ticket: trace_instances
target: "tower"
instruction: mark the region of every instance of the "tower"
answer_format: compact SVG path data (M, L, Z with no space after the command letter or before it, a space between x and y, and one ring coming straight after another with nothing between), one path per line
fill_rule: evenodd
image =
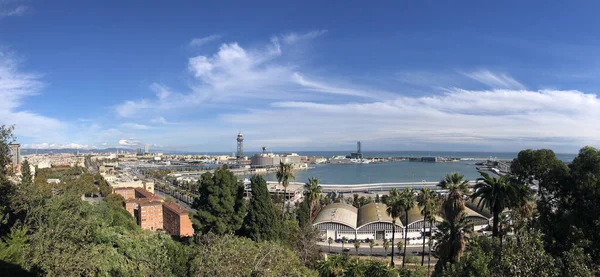
M149 152L149 145L147 144L145 144L144 149L144 154L148 154Z
M359 141L357 141L357 152L359 155L362 154L361 151L361 142Z
M20 151L20 144L9 144L10 151L11 155L11 161L13 166L15 166L21 163L21 159L22 159Z
M239 132L236 139L237 143L237 157L238 159L242 159L244 155L243 152L243 140L244 140L243 136L241 132Z

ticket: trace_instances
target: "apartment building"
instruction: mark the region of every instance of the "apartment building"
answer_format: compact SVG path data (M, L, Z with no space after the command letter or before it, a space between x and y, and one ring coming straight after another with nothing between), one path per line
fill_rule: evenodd
M165 230L174 236L184 237L193 236L194 232L193 230L191 221L189 217L189 211L186 209L174 203L169 203L165 202L163 205L163 225Z

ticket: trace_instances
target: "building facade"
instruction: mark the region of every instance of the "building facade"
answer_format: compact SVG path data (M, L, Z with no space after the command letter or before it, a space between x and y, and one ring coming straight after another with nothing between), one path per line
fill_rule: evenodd
M189 211L182 207L173 203L168 203L164 202L163 205L163 223L164 229L170 234L174 236L185 237L193 236L194 232L191 221L189 217Z
M143 201L139 203L138 216L138 224L142 229L155 231L158 230L163 230L163 213L162 202L157 200L151 200L147 201Z

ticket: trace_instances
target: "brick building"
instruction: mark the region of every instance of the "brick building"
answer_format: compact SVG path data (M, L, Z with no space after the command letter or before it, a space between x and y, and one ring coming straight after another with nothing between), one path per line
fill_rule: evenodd
M142 229L147 230L163 230L163 210L161 201L153 200L143 201L139 204L138 215L138 224Z
M163 225L165 230L174 236L184 237L193 236L194 232L193 230L191 221L189 217L189 211L186 209L174 203L168 203L164 202L163 205Z
M124 208L135 218L137 223L142 229L155 231L158 230L164 230L174 236L185 237L190 236L194 233L189 215L189 211L183 207L174 203L165 203L157 196L143 188L123 187L125 188L114 188L113 192L119 194L125 198Z
M114 188L112 192L120 195L126 200L135 199L135 188L131 187L125 187L121 188Z

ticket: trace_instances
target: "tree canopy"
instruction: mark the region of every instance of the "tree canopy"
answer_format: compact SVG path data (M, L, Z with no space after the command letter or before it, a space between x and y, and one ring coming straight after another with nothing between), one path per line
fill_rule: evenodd
M248 212L245 217L242 229L240 231L241 234L256 241L273 240L277 239L279 236L279 221L276 214L274 205L271 198L266 182L262 176L254 175L251 179L251 187L252 195L249 201L248 208Z
M244 186L231 171L226 168L218 168L214 173L206 172L201 177L201 183L198 191L199 197L191 206L199 211L194 216L194 227L197 232L204 233L212 232L218 234L234 233L241 228L246 212L246 204L243 197L244 191Z

